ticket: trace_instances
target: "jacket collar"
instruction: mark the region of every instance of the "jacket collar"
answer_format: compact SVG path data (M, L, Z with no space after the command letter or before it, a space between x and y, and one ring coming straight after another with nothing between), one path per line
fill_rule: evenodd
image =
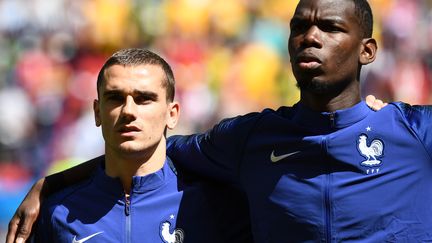
M294 107L294 113L291 119L298 124L305 127L311 127L315 130L322 132L323 131L332 131L344 128L349 126L363 119L367 116L374 111L370 109L364 101L362 101L352 107L345 109L341 110L337 110L333 112L319 112L313 111L298 102Z
M132 181L131 193L143 193L154 190L160 187L165 184L172 179L177 178L170 166L171 162L170 158L167 157L163 166L161 169L153 173L143 176L133 176ZM124 193L123 187L121 182L119 178L114 178L106 175L105 170L105 158L106 157L102 156L100 165L95 173L94 182L99 189L107 192L111 194L118 194L123 195Z

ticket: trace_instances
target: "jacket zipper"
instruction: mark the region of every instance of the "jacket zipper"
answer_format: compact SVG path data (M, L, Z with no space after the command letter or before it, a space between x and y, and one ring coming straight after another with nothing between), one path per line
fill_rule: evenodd
M331 242L331 208L330 189L330 183L331 185L330 179L330 175L329 172L326 176L325 198L325 202L326 218L326 242Z
M331 242L331 227L332 229L331 220L331 169L330 160L326 160L325 163L326 174L325 178L324 187L324 196L325 218L325 242ZM323 136L323 150L322 150L324 154L323 158L328 158L327 151L327 138Z
M125 193L125 198L124 196L125 202L125 211L126 219L125 228L126 236L125 238L127 243L131 242L131 219L130 212L131 196Z

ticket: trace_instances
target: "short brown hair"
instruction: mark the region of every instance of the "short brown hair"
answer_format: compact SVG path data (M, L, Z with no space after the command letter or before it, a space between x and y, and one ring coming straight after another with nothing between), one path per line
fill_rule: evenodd
M160 66L164 72L166 77L163 83L164 88L166 88L166 97L167 101L173 101L175 94L175 79L171 68L169 64L161 57L153 52L145 49L135 48L126 49L120 50L115 53L110 57L106 61L99 72L97 80L97 92L99 98L99 89L102 84L105 80L105 76L104 73L106 69L114 65L133 66L143 65L147 64Z

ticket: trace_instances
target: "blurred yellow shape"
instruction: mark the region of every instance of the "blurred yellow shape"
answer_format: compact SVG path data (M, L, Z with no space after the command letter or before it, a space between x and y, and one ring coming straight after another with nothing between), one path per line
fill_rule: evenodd
M240 61L241 65L240 74L240 79L247 91L248 98L254 101L258 106L267 107L274 107L278 105L277 84L277 79L281 69L281 61L277 53L272 49L264 45L257 43L251 43L244 47L240 55Z
M168 27L169 31L173 32L178 32L183 35L188 36L203 36L208 33L209 21L209 0L179 0L175 1L171 1L167 2L166 9L167 16L169 25Z
M247 30L248 18L248 13L246 8L244 4L240 1L216 0L212 2L212 7L210 8L211 14L211 21L216 31L224 36L230 37L238 35L243 32Z

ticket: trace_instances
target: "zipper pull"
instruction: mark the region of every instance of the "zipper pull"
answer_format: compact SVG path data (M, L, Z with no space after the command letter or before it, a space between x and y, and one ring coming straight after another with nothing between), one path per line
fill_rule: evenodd
M330 125L333 129L335 126L335 112L331 112L329 115Z
M125 212L126 216L129 216L130 214L130 195L126 194L125 195Z

